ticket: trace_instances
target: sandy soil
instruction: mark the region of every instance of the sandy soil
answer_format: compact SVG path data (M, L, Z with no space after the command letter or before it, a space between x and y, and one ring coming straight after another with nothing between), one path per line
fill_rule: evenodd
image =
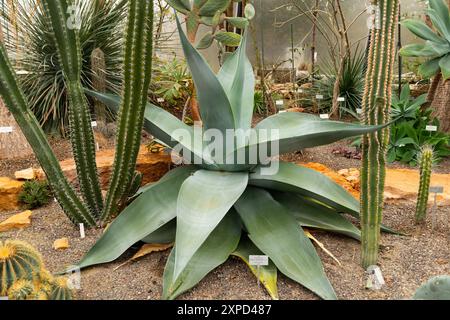
M360 244L353 240L340 236L322 232L311 232L342 262L341 267L319 249L326 272L340 299L407 299L411 297L418 286L433 276L443 274L450 274L450 208L441 208L439 212L440 221L438 229L432 232L430 225L416 226L413 222L414 203L410 202L386 203L384 223L408 235L404 236L383 235L380 263L387 285L379 292L364 290L365 274L359 264ZM82 289L77 292L77 299L159 299L162 291L162 276L168 252L155 253L115 270L114 269L128 259L139 247L135 246L114 263L92 268L82 272ZM29 228L0 234L0 239L11 238L29 241L41 252L48 268L52 271L58 271L80 259L101 235L102 230L88 230L86 239L80 239L79 230L70 223L57 204L53 202L47 206L34 211L32 224ZM236 259L232 259L211 273L194 289L180 297L180 299L271 299L263 289L258 287L255 278L243 263ZM311 161L320 162L336 170L351 167L359 167L359 160L348 159L333 155L331 151L337 147L342 147L346 143L339 143L334 145L307 150L302 154L295 154L284 156L284 160L297 161ZM279 274L278 286L281 299L309 300L318 298L298 284ZM22 161L0 163L0 175L11 176L14 170L25 168L36 164L34 158ZM55 141L53 145L58 158L62 159L70 155L67 142ZM68 236L71 246L67 251L56 251L51 248L54 240ZM449 160L440 165L439 171L450 172ZM16 212L0 213L1 222Z

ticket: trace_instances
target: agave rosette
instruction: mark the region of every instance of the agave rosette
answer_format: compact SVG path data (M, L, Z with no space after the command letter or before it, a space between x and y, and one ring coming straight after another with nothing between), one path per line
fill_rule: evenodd
M376 131L381 128L324 120L315 116L301 113L281 113L265 119L254 128L255 138L235 143L233 152L225 152L219 162L211 153L209 146L192 138L181 139L175 132L181 129L195 135L196 127L189 127L167 112L149 103L145 113L145 129L161 142L172 148L182 147L182 156L195 164L183 165L171 171L158 182L143 188L140 194L116 219L93 247L77 265L81 268L114 261L136 242L159 243L175 243L165 268L163 298L172 299L195 286L208 273L223 263L232 255L239 257L249 264L249 255L267 255L270 259L269 265L256 272L254 266L249 266L266 287L273 298L277 298L276 279L278 270L324 299L337 299L336 295L314 247L301 227L315 228L342 234L360 240L360 231L344 217L344 212L359 218L359 202L340 186L325 176L313 170L286 162L276 162L277 171L266 174L264 170L274 164L273 157L279 154L331 143L341 139ZM228 130L247 130L251 128L255 81L252 67L245 53L247 35L243 36L241 46L227 60L216 76L202 56L189 42L184 33L180 31L181 43L196 86L204 128L224 133ZM275 142L277 147L264 156L258 155L255 163L249 160L250 151ZM116 110L120 98L112 95L89 92ZM245 154L245 163L233 164L239 152ZM279 131L276 137L259 133L272 129Z

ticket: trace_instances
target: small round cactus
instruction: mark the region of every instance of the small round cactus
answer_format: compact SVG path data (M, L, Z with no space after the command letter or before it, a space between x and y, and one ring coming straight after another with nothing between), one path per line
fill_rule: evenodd
M24 279L16 281L9 289L8 292L8 296L9 300L27 300L34 290L34 286L32 282L28 280L22 280Z
M58 277L53 280L51 284L51 288L52 288L49 298L51 299L49 300L72 300L73 298L73 292L68 283L68 279L64 277Z
M418 194L416 209L416 223L420 223L424 221L426 216L428 200L433 161L433 151L432 147L428 146L424 146L421 151L419 155L420 171L420 184Z
M4 242L0 242L0 295L3 296L7 294L10 287L19 280L28 280L32 281L36 276L39 276L40 271L42 268L42 260L38 252L33 247L26 243L21 241L10 241L8 240Z

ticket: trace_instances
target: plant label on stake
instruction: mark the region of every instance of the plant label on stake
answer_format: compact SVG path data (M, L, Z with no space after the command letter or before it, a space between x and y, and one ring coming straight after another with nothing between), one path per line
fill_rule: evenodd
M358 115L361 115L362 113L362 109L361 108L357 108L356 111Z
M337 100L339 102L345 102L345 97L338 97Z
M429 189L429 193L433 193L434 195L434 201L433 206L431 210L432 222L432 229L434 232L437 222L437 198L438 194L443 194L444 192L444 187L442 186L431 186Z
M438 128L436 127L438 126L431 125L427 125L426 127L426 131L431 132L436 132Z
M250 255L249 258L249 264L252 266L256 266L257 268L257 276L258 286L260 286L260 267L263 266L268 266L269 264L269 260L268 256L264 255Z
M157 102L160 103L164 103L165 101L165 99L163 98L157 98Z
M320 114L320 118L326 120L330 119L329 118L329 114Z
M318 113L320 113L320 108L321 110L320 105L320 101L324 99L324 96L319 94L315 96L317 101L318 107L317 105L318 109Z
M94 128L98 126L98 125L97 121L92 121L91 124L92 127Z
M277 106L284 106L284 101L282 100L277 100L276 103Z
M84 223L80 223L79 225L80 229L80 238L83 239L85 238L85 230Z
M12 133L13 131L13 127L0 127L0 133Z

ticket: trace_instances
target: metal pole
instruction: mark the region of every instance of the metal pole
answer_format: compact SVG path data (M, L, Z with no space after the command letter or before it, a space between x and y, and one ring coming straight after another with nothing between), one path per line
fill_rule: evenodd
M397 45L398 53L398 80L399 84L398 93L399 97L401 95L402 87L402 62L403 60L399 52L402 47L402 43L401 24L401 6L399 3L398 23L398 41Z

